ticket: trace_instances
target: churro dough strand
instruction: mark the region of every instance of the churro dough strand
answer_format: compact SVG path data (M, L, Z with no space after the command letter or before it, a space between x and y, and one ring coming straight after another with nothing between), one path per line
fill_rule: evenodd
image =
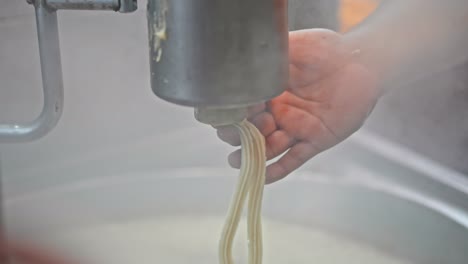
M258 129L252 123L246 123L254 140L253 141L254 149L251 157L255 170L252 171L253 175L248 175L251 182L249 190L248 201L248 221L247 219L249 246L249 264L258 264L262 263L263 247L262 235L261 212L264 185L265 179L266 167L265 144L265 139Z
M254 125L247 121L243 121L234 125L239 131L242 147L242 153L240 174L239 181L229 211L220 242L219 253L221 264L233 264L232 253L232 247L235 234L242 213L243 205L248 195L248 208L247 217L249 264L261 264L262 260L262 237L261 214L261 206L265 177L266 164L265 149L265 141L263 136Z
M219 258L220 264L233 264L232 252L233 242L241 216L244 205L249 189L250 182L249 177L252 173L253 168L249 153L253 151L252 137L249 132L249 131L245 126L243 121L241 123L234 125L238 128L241 139L242 149L242 165L240 171L240 177L234 193L222 234L219 246Z

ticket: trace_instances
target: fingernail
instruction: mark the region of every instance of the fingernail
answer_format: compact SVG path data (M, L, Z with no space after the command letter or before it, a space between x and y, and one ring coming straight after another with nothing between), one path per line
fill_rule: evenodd
M229 155L228 160L229 165L234 168L240 168L240 160L238 156L239 155L231 155L233 154Z

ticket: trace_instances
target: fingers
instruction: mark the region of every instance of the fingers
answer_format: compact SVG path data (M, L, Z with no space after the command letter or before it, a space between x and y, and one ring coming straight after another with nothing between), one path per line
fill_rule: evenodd
M250 118L249 119L260 131L264 136L268 136L276 130L276 124L274 119L271 113L265 112L266 104L260 104L249 108L249 114ZM239 134L236 128L232 126L222 126L217 128L217 134L220 139L229 144L233 146L239 146L241 143L240 139Z
M304 142L300 142L292 147L286 154L277 161L267 167L266 180L266 184L272 183L282 179L295 170L301 166L307 161L314 156L320 152L320 150L316 149L312 144Z
M274 132L277 128L276 123L271 113L267 112L263 112L254 117L250 120L257 128L261 133L263 136L267 137Z
M264 103L260 103L262 104L253 105L255 106L250 106L248 109L248 116L251 117L255 116L260 113L266 110L266 104Z
M281 130L277 130L268 137L267 137L265 141L266 145L266 154L267 160L270 160L280 155L290 148L294 143L294 138L290 137L285 131Z
M289 136L285 131L278 130L273 132L270 136L266 137L265 144L266 142L266 157L268 161L280 155L290 148L294 143L294 139ZM236 168L240 168L241 164L241 150L239 149L231 153L228 157L228 161L231 167Z
M275 117L279 129L283 130L290 135L301 141L315 142L317 147L323 148L335 144L338 139L335 134L322 120L320 116L289 104L281 103L273 103L270 108Z
M217 134L220 139L225 142L233 146L239 146L241 143L240 137L238 131L235 127L231 126L223 126L217 128Z
M316 121L311 114L303 110L293 106L286 104L281 103L277 104L271 104L271 110L276 119L277 124L281 129L286 131L288 134L293 135L300 140L304 140L309 138L312 134L316 134L318 126Z

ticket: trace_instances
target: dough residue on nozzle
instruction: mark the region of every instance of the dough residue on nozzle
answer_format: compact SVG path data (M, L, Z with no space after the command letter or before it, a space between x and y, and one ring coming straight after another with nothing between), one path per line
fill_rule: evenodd
M155 23L149 25L150 36L148 36L152 39L153 45L153 51L155 54L152 59L157 62L161 61L162 53L162 42L167 39L167 26L166 15L168 11L168 4L167 0L159 0L159 8L157 8L153 11L153 15L155 19Z

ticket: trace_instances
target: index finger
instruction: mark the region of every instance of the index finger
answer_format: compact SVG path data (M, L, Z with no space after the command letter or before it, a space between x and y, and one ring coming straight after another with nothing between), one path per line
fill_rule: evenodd
M280 180L284 178L292 172L301 166L310 159L321 151L310 143L304 142L300 142L292 147L288 152L277 161L267 167L266 180L266 185Z

